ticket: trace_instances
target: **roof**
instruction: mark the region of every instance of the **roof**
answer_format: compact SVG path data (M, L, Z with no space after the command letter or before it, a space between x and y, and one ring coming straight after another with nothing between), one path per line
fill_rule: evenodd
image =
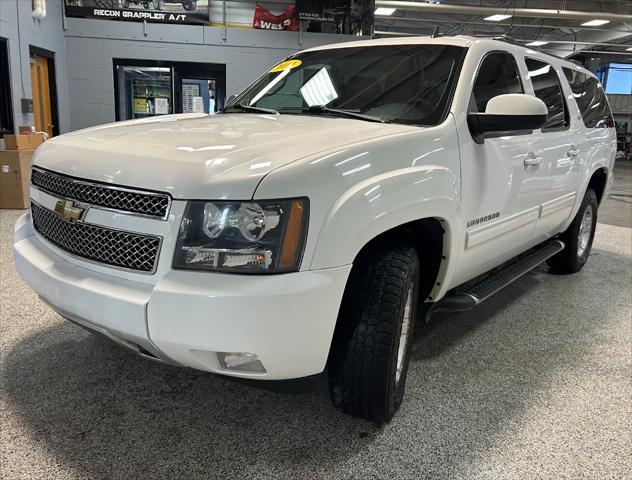
M475 44L489 44L488 48L499 47L505 47L509 45L522 49L532 54L553 58L567 66L593 76L590 71L570 60L562 58L548 53L544 51L522 45L509 39L493 37L451 36L441 37L418 36L416 37L398 37L353 41L324 45L307 49L299 53L333 49L359 47L367 47L387 45L451 45L465 47L469 47Z

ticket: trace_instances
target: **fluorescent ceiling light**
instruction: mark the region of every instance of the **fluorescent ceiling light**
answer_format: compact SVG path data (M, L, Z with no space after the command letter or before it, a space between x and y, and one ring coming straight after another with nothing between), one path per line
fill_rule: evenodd
M610 21L608 20L602 20L596 19L581 24L581 26L601 26L610 23Z
M526 44L528 46L533 46L535 47L547 45L549 42L547 41L537 40Z
M630 47L625 50L627 51L632 51L632 47Z
M489 16L484 18L484 20L489 21L500 21L505 20L512 17L512 15L506 14L494 14L496 15Z
M393 8L380 7L376 8L375 13L377 15L392 15L395 11L397 9Z

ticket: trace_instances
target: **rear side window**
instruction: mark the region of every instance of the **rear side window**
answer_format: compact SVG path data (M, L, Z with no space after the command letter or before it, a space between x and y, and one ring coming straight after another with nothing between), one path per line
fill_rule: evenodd
M509 52L493 52L485 56L480 66L474 85L469 107L469 112L479 113L483 113L489 100L494 97L503 94L524 93L518 68L514 57Z
M581 72L576 71L568 68L563 68L564 73L570 85L574 97L576 101L583 119L584 123L587 128L605 128L614 126L614 121L603 89L600 83L594 78Z
M547 119L541 130L565 128L569 123L569 117L559 79L557 73L550 64L526 57L525 61L534 90L536 97L543 101L547 107L548 111Z

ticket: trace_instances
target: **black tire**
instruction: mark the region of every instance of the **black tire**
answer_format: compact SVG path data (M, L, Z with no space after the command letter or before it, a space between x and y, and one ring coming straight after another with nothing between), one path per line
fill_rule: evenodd
M581 205L573 221L566 231L559 237L565 243L565 247L561 252L550 258L547 262L556 273L574 273L578 272L582 269L586 262L590 253L595 233L597 219L598 203L596 194L592 189L588 189L585 195ZM586 215L590 215L589 223L591 227L589 234L585 236L586 243L580 242L580 236L586 229L586 225L581 227Z
M193 0L184 0L182 3L184 10L189 11L195 11L197 7L197 1Z
M403 398L408 367L418 301L420 265L416 249L407 243L396 241L379 245L354 264L345 292L329 359L329 374L330 396L335 407L347 414L379 423L388 422L398 410ZM397 371L400 340L405 312L408 307L409 318L399 375Z

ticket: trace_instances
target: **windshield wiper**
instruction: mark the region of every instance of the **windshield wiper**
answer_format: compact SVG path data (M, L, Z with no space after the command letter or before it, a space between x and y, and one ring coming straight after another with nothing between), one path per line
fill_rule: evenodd
M352 110L338 109L326 107L325 105L314 105L307 108L301 109L305 112L314 113L330 113L337 114L354 118L367 121L382 123L390 123L389 121L383 118L375 116L363 114Z
M264 113L269 114L279 115L279 112L275 110L259 107L242 104L236 104L225 107L221 112L224 113L229 109L234 108L246 112Z

